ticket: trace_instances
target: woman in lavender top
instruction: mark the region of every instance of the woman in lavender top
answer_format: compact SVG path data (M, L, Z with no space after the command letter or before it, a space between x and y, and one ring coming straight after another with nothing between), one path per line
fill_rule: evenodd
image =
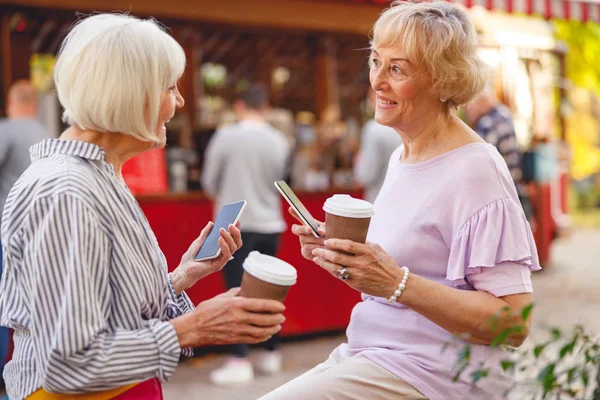
M519 347L527 337L531 320L521 321L519 312L532 302L530 272L540 269L532 233L526 220L507 166L500 155L457 117L456 108L471 101L484 87L488 72L476 54L476 32L466 13L454 4L441 2L396 3L384 12L374 26L371 45L370 72L371 86L377 94L376 121L394 128L404 142L391 156L384 184L374 204L375 214L372 219L366 244L334 239L314 239L306 227L296 224L292 229L300 238L303 255L362 293L363 301L355 306L347 333L348 342L338 347L324 363L267 395L263 399L501 399L514 378L501 370L500 362L506 355L501 348L490 346L494 336L507 327L523 325L521 331L508 337L509 344ZM456 351L442 349L454 335L461 335L471 346L471 362L476 369L482 361L490 368L489 376L472 387L468 368L456 383L452 381ZM510 310L498 328L488 320L504 309Z

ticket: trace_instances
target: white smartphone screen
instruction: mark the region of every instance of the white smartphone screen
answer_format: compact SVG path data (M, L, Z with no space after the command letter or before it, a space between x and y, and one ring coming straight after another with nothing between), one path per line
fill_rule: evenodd
M295 210L299 217L303 220L304 224L310 227L315 237L320 237L318 233L319 224L312 216L285 181L276 181L275 186L290 205Z
M195 257L196 261L208 260L216 258L220 255L221 250L218 241L220 234L220 228L222 227L227 230L230 224L236 224L240 217L246 205L246 201L242 201L224 205L221 209L208 236L205 240Z

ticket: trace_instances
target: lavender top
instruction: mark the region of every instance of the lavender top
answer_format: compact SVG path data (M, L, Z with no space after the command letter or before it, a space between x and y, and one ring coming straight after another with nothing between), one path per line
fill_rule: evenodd
M519 202L514 183L504 160L491 144L472 143L421 163L400 164L402 145L392 154L383 186L374 204L375 214L372 219L367 240L380 244L400 266L407 265L412 273L458 289L487 291L497 297L533 291L529 272L540 269L534 239ZM451 334L411 309L397 303L389 304L386 299L363 295L363 301L355 306L347 332L348 344L342 345L342 354L350 356L360 353L409 383L430 399L500 399L514 378L501 372L500 361L508 356L503 350L482 345L472 345L471 360L475 366L482 360L491 368L489 377L481 380L476 388L472 388L468 368L459 382L453 382L451 367L456 358L456 348L442 351L444 344L452 339Z

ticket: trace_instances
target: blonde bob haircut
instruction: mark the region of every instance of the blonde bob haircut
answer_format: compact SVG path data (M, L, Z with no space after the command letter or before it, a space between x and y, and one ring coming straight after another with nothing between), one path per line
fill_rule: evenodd
M426 2L418 3L396 1L381 14L372 31L371 48L387 48L400 47L405 51L409 60L419 72L428 74L432 83L432 89L448 107L466 104L476 97L483 89L488 77L487 67L478 56L476 47L477 33L466 12L460 7L447 2Z
M157 140L156 128L158 124L159 111L163 96L176 83L183 73L186 61L184 50L154 19L142 20L125 14L95 14L79 21L68 34L61 46L54 70L54 80L60 102L64 110L63 121L69 125L100 132L116 132L129 134L143 141L152 142Z

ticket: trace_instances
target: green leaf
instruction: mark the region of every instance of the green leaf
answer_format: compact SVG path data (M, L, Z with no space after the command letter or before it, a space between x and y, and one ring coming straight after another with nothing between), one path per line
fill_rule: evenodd
M468 344L462 348L458 351L457 355L458 359L457 361L463 361L463 360L467 362L470 361L471 355L471 346L472 345Z
M585 368L581 373L581 377L585 387L587 388L589 383L589 373Z
M563 347L560 351L560 358L561 360L566 356L564 355L569 354L573 352L575 345L575 341L569 343Z
M514 370L514 369L516 365L515 361L509 360L503 360L502 359L501 364L503 371Z
M584 353L585 359L585 363L593 363L594 359L590 353L590 349L586 349Z
M543 351L546 347L549 344L545 343L540 345L535 346L533 353L534 351L534 354L535 358L538 359Z
M527 321L528 318L534 306L534 304L533 303L523 308L523 309L521 313L521 317L523 321Z
M442 353L444 353L451 344L449 341L447 342L445 342L442 347L441 352Z
M566 391L568 395L572 398L574 398L576 397L578 393L575 389L570 388L569 387Z
M553 340L557 340L561 338L562 335L560 330L558 328L554 328L552 329L551 330L551 335Z
M576 367L569 369L567 372L567 381L570 385L574 380L576 371L577 371L577 367Z
M471 374L472 380L473 385L477 383L481 378L488 377L489 373L489 369L481 369L475 371Z
M462 374L469 364L468 362L463 361L458 363L458 368L455 375L453 377L453 382L457 382Z
M499 334L493 339L490 345L493 347L496 347L502 344L505 344L508 336L511 331L511 329L510 328L506 328Z
M554 371L556 365L554 363L548 365L544 368L542 370L538 375L537 379L541 384L544 390L544 394L548 393L556 382L556 377Z

